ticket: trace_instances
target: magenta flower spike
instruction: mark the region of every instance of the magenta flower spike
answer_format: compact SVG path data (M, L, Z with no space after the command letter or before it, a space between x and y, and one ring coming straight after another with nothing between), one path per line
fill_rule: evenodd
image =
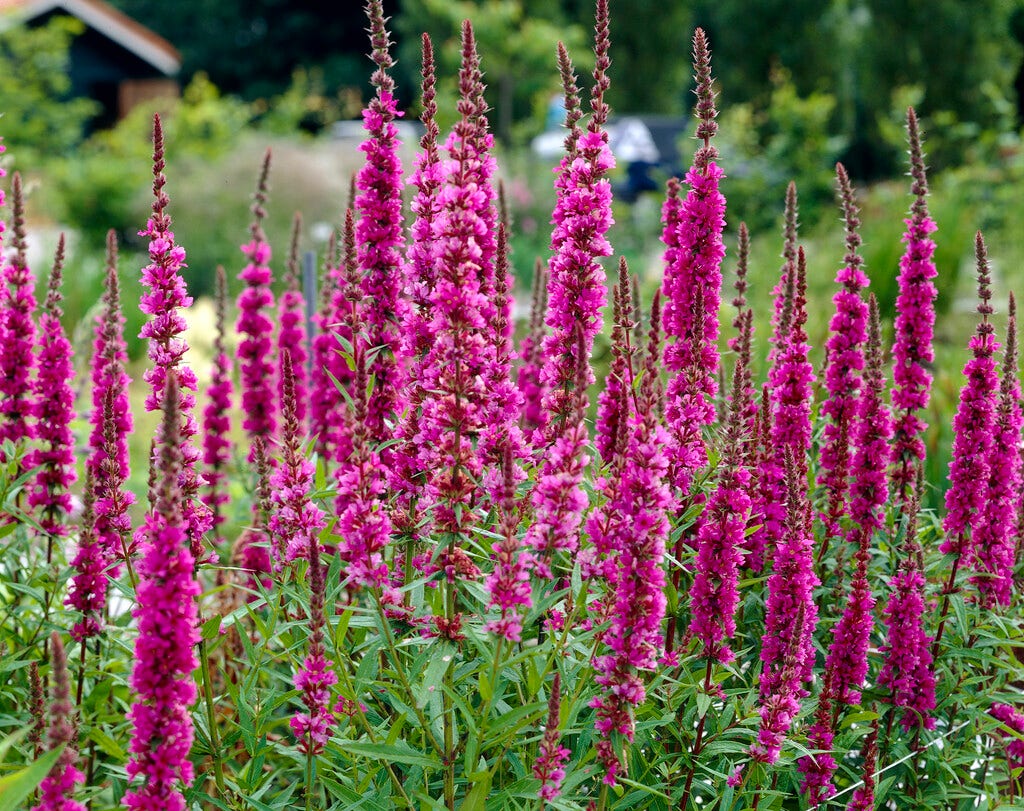
M973 564L975 548L974 536L983 517L982 512L991 474L990 464L995 422L998 384L994 354L999 348L994 336L994 327L988 320L992 312L989 268L986 248L982 235L979 231L975 241L978 275L979 312L981 319L969 344L973 356L963 369L965 381L961 389L958 409L953 421L954 437L949 473L950 486L946 493L945 502L947 512L943 522L945 539L940 546L941 553L957 555L956 567Z
M218 265L216 273L216 335L213 346L214 360L210 384L207 390L207 403L204 411L203 456L204 474L206 482L202 500L212 512L212 530L216 533L225 520L220 508L231 499L226 491L227 475L226 470L231 458L230 417L233 394L232 372L234 363L225 346L226 330L227 282L224 268ZM223 538L218 535L215 545L222 546Z
M587 126L578 136L575 149L564 156L558 170L549 271L547 325L551 331L543 339L541 381L545 389L544 406L549 418L544 441L536 444L552 445L561 433L579 433L572 421L577 399L572 387L584 368L583 385L588 386L594 379L590 364L594 338L601 326L601 312L606 300L605 274L599 259L612 253L606 234L613 222L611 208L611 185L606 175L614 166L614 158L608 146L608 135L604 128L609 110L603 96L608 86L609 49L607 0L598 0L596 22L594 85L591 97L592 113Z
M690 591L691 623L689 632L699 640L702 646L700 655L721 662L730 662L735 657L728 643L736 631L735 616L739 601L739 575L743 560L744 542L751 504L749 493L750 474L744 464L743 447L747 439L745 377L743 364L738 360L733 379L731 407L723 441L722 458L719 464L716 487L705 508L703 521L698 532L694 579Z
M991 706L989 713L1013 732L1024 735L1024 713L1007 704L997 703ZM1002 736L1006 742L1005 747L1008 771L1012 775L1018 770L1024 767L1024 742L1018 736L1008 734L1000 730ZM1019 786L1020 778L1013 778L1013 785Z
M5 350L0 354L0 443L9 440L15 442L32 440L36 434L36 400L33 396L32 381L36 366L35 346L37 333L34 317L37 306L34 275L28 265L21 175L16 172L13 177L14 256L2 263L2 275L0 279L0 340Z
M925 457L925 447L922 435L927 426L920 414L928 407L932 378L929 368L934 359L933 338L937 289L932 281L938 274L933 260L936 244L929 236L938 228L929 214L927 204L928 185L917 118L913 108L907 108L907 123L914 202L911 207L903 239L906 249L900 263L893 350L893 382L892 404L896 419L893 457L896 467L893 478L894 491L901 500L917 478L916 469L922 465Z
M325 605L326 582L317 532L305 531L301 539L308 544L304 549L296 550L296 554L307 557L309 561L310 605L309 618L309 644L306 657L294 678L294 686L300 693L305 712L296 714L290 721L291 728L298 741L297 748L301 753L315 755L322 753L329 739L333 721L330 700L330 688L337 680L333 663L327 655L324 628L326 624ZM286 416L286 431L288 421L295 422L295 416ZM294 540L298 543L301 538L295 535Z
M652 313L649 339L637 409L631 421L620 485L614 504L622 518L621 548L617 558L611 623L601 640L609 652L595 659L595 681L606 690L590 702L596 710L597 756L605 771L604 782L615 786L619 772L624 773L625 764L612 743L613 732L632 742L634 732L632 708L645 701L646 691L640 672L656 670L665 648L662 624L666 613L664 558L669 531L668 514L676 506L669 483L668 433L660 423L658 404L662 396L659 374L661 362L659 303L656 297Z
M814 721L807 730L807 748L815 753L799 758L798 768L803 776L801 791L806 797L807 805L812 808L827 801L835 791L832 781L838 765L832 754L834 735L830 674L826 671L824 681L814 716Z
M877 717L873 720L871 730L865 742L862 784L856 788L850 801L846 807L847 811L874 811L875 805L876 770L878 751L878 721Z
M312 347L313 362L310 384L309 423L315 449L319 457L327 461L334 459L334 444L333 437L340 419L341 399L334 380L344 385L347 377L332 379L331 375L337 365L347 370L347 365L342 361L336 364L341 348L337 335L340 328L340 315L337 309L337 300L341 274L337 231L332 231L326 253L324 270L321 277L319 307L314 319L317 330Z
M39 786L39 800L31 811L86 811L86 807L73 799L77 785L85 782L85 776L78 768L77 731L73 720L74 706L71 699L70 680L65 651L59 634L52 632L50 639L53 685L50 707L50 724L48 738L51 750L63 745L64 749L55 764Z
M912 494L910 499L904 539L900 547L900 559L897 571L890 583L890 596L883 613L883 620L887 628L886 641L881 650L883 658L877 681L879 685L890 690L894 713L899 708L902 712L902 727L907 730L921 726L930 729L936 724L932 714L936 705L935 689L936 685L931 650L932 638L926 635L924 628L925 596L926 579L920 568L921 549L916 540L918 503L916 494Z
M377 92L363 113L364 128L368 135L361 147L367 158L356 179L357 194L353 205L358 215L356 235L359 266L362 272L362 292L366 302L364 318L368 345L377 351L367 360L368 372L375 382L367 407L367 427L371 443L378 443L391 438L391 429L385 424L405 409L402 400L405 378L400 342L406 302L401 296L403 277L402 165L397 152L400 146L395 119L400 116L394 94L394 81L388 73L394 62L389 52L391 45L381 0L367 0L366 11L370 22L371 58L377 68L370 79Z
M548 715L544 735L538 748L538 754L533 766L533 775L542 782L537 797L544 801L551 801L560 796L562 782L565 777L565 764L571 756L571 750L561 745L559 729L560 720L559 716L561 703L560 684L560 674L556 671L554 675L548 705Z
M104 406L108 391L112 392L115 427L115 452L116 474L122 483L130 476L128 438L134 427L128 396L130 378L125 369L127 351L124 336L125 318L121 309L116 232L110 230L107 235L105 284L102 313L95 319L92 368L92 400L91 417L92 429L89 440L90 454L86 464L92 471L98 482L102 479L101 470L107 457L105 453L105 437Z
M282 359L282 381L284 385L282 404L282 459L270 477L272 507L268 520L268 527L272 540L272 548L275 552L274 569L280 572L286 563L306 554L317 542L320 532L326 524L325 514L310 498L314 489L315 467L303 452L304 431L298 417L295 393L295 374L290 355L286 349Z
M598 397L595 444L603 464L607 465L624 452L627 423L630 416L630 401L633 386L632 349L630 338L634 325L632 318L632 306L628 268L625 257L621 257L619 265L619 281L614 291L613 324L611 339L612 360L605 381L605 387Z
M351 449L350 455L340 463L336 472L337 484L335 511L338 517L335 531L341 539L337 550L344 564L343 570L353 585L371 588L386 587L388 570L383 554L391 538L392 523L382 498L386 487L385 471L379 454L371 447L368 423L366 350L357 336L355 347L356 370L351 412L347 422L347 443ZM359 336L362 330L356 326L352 333Z
M152 318L143 326L139 337L149 340L148 356L153 366L142 375L151 388L144 405L148 412L161 409L168 376L175 373L175 391L181 400L175 411L181 422L176 431L182 462L180 470L182 506L193 558L199 561L204 555L202 535L210 529L212 517L208 508L199 501L199 479L195 469L201 454L192 441L199 430L194 416L196 375L182 360L189 346L182 336L187 325L180 311L193 303L179 272L184 265L185 249L175 243L171 219L166 210L169 201L164 189L166 183L162 126L159 115L154 115L153 215L139 236L149 237L149 265L142 270L142 283L148 290L140 299L140 310ZM157 451L164 440L161 428L155 439Z
M72 385L74 376L73 351L61 322L61 288L64 257L64 237L61 233L49 281L47 298L39 326L39 350L34 388L37 440L42 446L30 453L28 467L40 467L28 497L28 506L41 508L40 526L51 539L67 534L66 519L71 510L70 486L78 479L75 467L74 437L71 427L74 411L75 392Z
M487 607L500 609L501 617L486 623L485 629L508 641L516 643L521 642L522 620L522 610L532 605L531 587L529 575L529 555L524 552L517 532L521 515L521 509L516 499L517 476L511 448L506 445L502 471L502 491L498 500L499 510L498 532L503 537L491 546L494 554L494 566L486 581L486 586L490 599Z
M888 496L887 477L892 429L892 421L884 401L886 381L882 365L881 330L877 300L872 293L869 303L869 320L867 346L867 365L859 398L854 433L854 454L850 513L853 525L848 539L857 545L855 573L845 609L836 627L826 660L826 671L830 673L834 701L850 705L860 704L860 690L868 671L868 647L874 624L874 601L868 580L868 569L872 537L884 526L884 506Z
M864 345L867 338L867 306L861 293L869 284L858 249L861 243L859 213L854 191L844 165L836 164L838 194L844 215L846 251L843 264L834 281L842 287L832 296L835 311L830 322L828 338L826 342L827 366L825 377L827 396L819 411L829 419L825 424L820 455L821 481L827 495L827 506L823 516L828 537L836 537L840 531L839 520L846 513L850 456L850 447L864 361Z
M706 463L706 452L700 427L712 425L716 418L714 400L717 393L719 312L725 247L722 237L725 224L725 199L718 188L725 175L716 163L717 150L709 144L717 130L710 53L705 32L699 27L694 34L693 55L697 101L695 114L699 121L696 137L702 141L684 181L690 188L681 204L674 203L670 195L662 214L668 228L677 219L677 234L663 238L674 262L667 265L662 290L665 300L665 326L668 343L665 355L665 365L671 374L666 393L666 420L675 441L673 483L682 490L687 490L693 471Z
M802 684L811 679L814 659L813 631L817 622L817 611L812 592L819 582L813 567L813 539L804 474L791 449L785 448L787 497L785 530L775 550L772 573L768 580L765 626L760 656L763 664L760 686L760 694L764 702L773 697L794 695L797 699L807 694Z
M988 607L996 605L1009 606L1012 598L1014 569L1016 561L1016 540L1014 536L1020 507L1017 499L1021 484L1021 464L1020 445L1024 415L1021 410L1021 395L1017 364L1016 310L1015 300L1011 292L1005 351L998 400L995 413L994 434L989 462L989 476L981 514L973 540L975 553L974 570L971 580L978 589L982 604Z
M784 212L784 244L782 256L783 260L779 281L772 291L773 301L772 334L768 356L769 377L777 359L784 349L788 336L792 315L794 285L793 278L797 260L799 223L798 218L798 201L796 185L791 181L787 187Z
M73 573L69 593L65 605L82 614L71 630L71 637L80 642L101 632L106 601L107 583L106 572L109 556L96 531L95 522L95 510L96 492L92 471L87 467L83 500L83 511L78 528L75 558L71 562Z
M147 515L143 533L142 555L138 565L137 606L133 612L138 626L130 684L134 695L128 716L132 729L127 772L131 788L124 798L126 808L147 811L158 808L168 811L186 811L182 788L192 783L194 769L188 757L193 737L190 708L197 695L192 673L198 665L194 649L199 640L197 601L200 589L195 577L180 479L183 466L181 400L178 388L178 370L172 369L165 375L164 413L159 450L159 482L155 509Z
M804 327L807 319L806 304L806 261L802 246L798 250L793 284L792 310L785 340L776 358L772 371L772 401L775 430L773 441L781 457L784 448L790 450L801 474L807 471L807 457L811 441L811 386L816 379L809 358L809 348Z
M772 765L779 759L782 747L801 706L800 699L805 694L800 676L800 649L802 641L799 633L793 633L781 661L773 686L767 694L762 691L761 704L758 710L760 721L757 738L748 751L754 761ZM805 606L801 603L793 617L795 629L805 627ZM762 674L762 690L766 679ZM787 467L794 467L791 461Z
M273 278L269 263L272 252L261 223L265 217L271 153L268 148L263 159L251 210L253 217L250 227L250 241L240 247L248 262L238 277L245 285L237 300L239 315L237 323L239 338L238 350L243 427L251 441L258 437L267 442L273 439L277 431L275 401L274 368L272 357L272 338L274 327L271 317L274 305L274 297L271 288ZM251 444L247 461L254 462Z
M278 397L281 402L284 398L283 359L285 353L291 356L294 379L295 415L300 426L306 426L309 396L307 362L305 301L300 285L299 242L302 225L301 213L296 212L294 216L284 279L284 291L280 299L278 316L279 328L277 345L278 375ZM283 410L283 401L280 407Z
M751 522L756 529L746 537L745 546L747 553L745 565L755 572L761 572L766 562L770 562L770 556L777 539L781 537L786 518L786 511L782 485L785 474L772 439L774 435L774 421L771 411L771 394L767 383L762 388L758 411L756 415L752 459Z

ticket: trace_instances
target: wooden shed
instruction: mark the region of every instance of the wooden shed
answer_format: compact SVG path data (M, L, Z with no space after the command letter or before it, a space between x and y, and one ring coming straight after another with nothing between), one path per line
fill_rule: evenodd
M90 98L100 103L102 110L92 124L95 129L112 125L138 104L156 97L177 96L180 90L177 78L181 65L181 55L169 42L102 0L0 0L0 12L6 24L42 25L55 16L65 15L77 18L85 25L85 31L73 41L69 58L73 96Z

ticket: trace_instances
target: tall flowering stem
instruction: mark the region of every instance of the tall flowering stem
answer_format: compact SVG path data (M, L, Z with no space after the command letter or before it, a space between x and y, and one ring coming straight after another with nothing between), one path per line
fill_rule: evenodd
M872 811L875 807L876 770L878 753L878 721L877 717L873 720L871 730L865 742L862 784L854 792L851 800L846 807L848 811Z
M556 184L557 199L552 218L554 226L551 242L552 256L549 262L548 307L546 323L550 330L543 341L541 382L545 390L544 407L550 418L545 434L547 444L552 444L560 434L577 432L572 420L577 395L573 390L581 365L585 371L583 383L588 386L594 379L590 364L594 338L601 325L601 311L605 303L605 273L598 259L612 253L606 234L613 222L611 210L611 186L606 174L615 166L604 125L608 111L604 96L608 81L606 71L609 64L608 13L607 0L598 0L596 29L594 83L591 105L593 111L586 129L578 136L574 152L570 151L560 162Z
M121 554L121 535L127 508L135 502L135 495L124 486L130 475L128 440L134 426L128 395L130 379L126 371L127 351L124 336L125 319L121 307L116 233L112 229L107 233L105 282L102 310L94 326L92 369L91 431L89 439L90 452L85 467L94 476L97 499L96 531L108 563Z
M82 615L71 629L71 637L79 642L100 633L106 601L107 582L106 577L107 559L95 526L95 507L96 495L92 472L87 467L85 484L83 512L79 523L75 556L71 563L73 573L66 605Z
M40 319L40 347L37 360L38 370L34 385L37 440L42 446L30 454L28 466L40 468L28 498L28 505L42 509L41 525L51 546L54 539L66 534L66 518L71 510L70 487L77 478L75 467L74 438L71 428L75 396L72 385L74 373L72 348L62 325L61 289L64 254L64 237L61 233L50 277L44 311Z
M860 703L860 690L868 671L868 647L874 624L874 601L868 580L868 569L872 537L884 526L884 506L888 497L887 476L892 430L892 421L884 401L886 381L882 365L881 330L877 299L870 295L867 352L867 366L858 403L854 433L855 452L853 462L850 512L853 524L849 539L857 544L856 568L845 610L835 629L825 666L831 674L830 684L835 702L855 705Z
M561 703L560 674L555 672L548 703L548 714L544 734L538 749L538 754L533 767L533 775L542 782L538 794L539 799L546 801L554 800L560 795L562 782L565 777L564 765L572 754L569 749L561 745L559 729L560 721L559 715Z
M936 706L935 679L931 649L932 640L924 631L925 595L926 580L920 564L921 552L917 539L918 498L912 494L909 504L904 538L900 547L900 559L897 571L890 583L890 596L882 615L887 628L886 641L882 648L883 659L877 680L879 685L890 691L893 709L886 727L891 727L896 709L901 710L904 730L923 726L929 730L936 724L932 714Z
M833 296L835 311L830 322L830 334L826 342L827 366L825 377L827 395L820 412L827 417L820 456L821 480L826 492L827 506L823 516L827 534L818 553L821 560L830 538L840 533L839 521L846 511L850 454L849 441L852 437L861 373L864 367L864 345L867 338L867 306L861 294L869 282L863 270L863 260L857 251L862 241L858 231L860 222L854 191L845 167L841 163L836 166L839 198L844 217L846 250L844 265L836 276L836 283L843 286Z
M394 82L388 72L394 63L389 53L391 45L381 0L369 0L365 8L370 21L371 57L377 68L370 79L377 92L363 113L364 128L369 138L360 146L367 158L356 179L357 193L354 206L358 216L356 236L359 264L363 272L362 291L367 303L365 314L368 345L376 350L367 367L375 382L367 409L367 426L371 442L378 443L391 437L385 421L403 410L404 369L401 363L400 331L404 318L404 301L401 297L403 263L400 249L403 244L402 199L402 172L395 119L400 115L394 95Z
M37 305L34 288L35 278L28 264L21 175L16 172L13 177L14 233L14 254L9 260L3 261L0 276L0 342L4 349L0 356L0 443L9 440L14 442L32 440L35 436L36 400L33 396L31 380L36 366L35 346L37 333L34 316Z
M950 596L956 589L956 577L961 566L974 564L976 549L976 536L983 517L988 482L992 473L990 465L995 426L998 384L994 354L999 348L994 336L994 327L989 320L991 313L991 280L983 235L978 231L975 242L979 303L977 309L981 319L969 343L973 355L963 369L965 379L953 423L954 439L949 471L950 486L945 495L946 513L943 523L944 538L939 550L945 555L954 555L955 559L944 588L939 624L933 649L935 655L944 630Z
M521 641L522 625L522 610L532 605L528 554L524 552L517 532L520 519L521 510L516 500L516 472L511 448L506 446L503 462L502 490L499 502L499 520L498 529L501 539L493 544L494 566L486 582L489 599L488 607L498 608L501 613L500 618L488 622L485 628L505 640L516 643Z
M298 415L295 369L289 353L285 350L281 367L284 386L282 402L282 459L270 477L272 507L268 520L268 527L272 541L275 569L280 571L286 562L308 554L309 550L318 543L317 539L326 522L324 513L312 500L311 495L314 489L315 469L303 452L304 431Z
M798 250L798 235L799 227L797 187L792 181L788 184L785 197L783 237L784 243L782 255L783 261L779 280L772 292L773 298L772 335L769 341L771 346L768 355L769 377L775 366L774 362L784 348L788 335L792 315L793 295L795 290L794 279Z
M929 368L934 359L933 338L937 289L932 281L938 274L933 259L936 245L929 235L938 230L935 221L930 217L927 204L928 185L917 118L913 108L907 108L907 129L910 152L913 202L903 238L906 248L900 263L893 350L893 386L892 402L896 418L893 459L896 466L893 477L894 493L902 500L916 479L916 468L924 464L925 447L922 435L927 426L921 415L928 405L932 379Z
M237 300L239 312L237 328L240 337L238 348L243 419L243 427L250 439L260 438L266 442L271 440L276 434L274 367L272 360L272 337L274 326L270 314L274 305L274 297L271 290L272 274L269 264L272 252L262 226L266 213L271 153L268 148L263 159L251 208L250 241L240 247L248 262L238 277L245 285ZM254 462L251 444L247 461Z
M226 519L220 510L230 499L226 491L227 477L226 470L231 458L230 419L233 391L232 375L233 362L225 347L226 329L227 283L225 269L218 265L216 275L216 335L213 346L214 360L210 384L207 390L207 404L204 410L203 455L204 472L206 483L202 499L212 512L212 530L216 533ZM217 546L223 541L218 535Z
M149 340L148 356L153 365L142 377L151 388L144 405L148 412L167 408L162 403L169 376L175 376L175 392L180 401L174 411L181 423L174 431L181 460L180 466L182 507L193 558L197 560L204 556L202 536L211 526L212 517L208 508L199 501L199 480L195 469L200 455L192 441L198 430L193 412L197 383L195 373L182 361L189 347L182 335L188 325L180 311L193 303L180 274L185 259L185 249L176 244L166 209L169 201L164 189L166 183L162 124L157 114L154 118L153 212L140 236L149 237L149 265L142 270L142 283L148 290L140 299L140 310L151 317L140 332L140 338ZM155 439L156 455L165 439L162 426Z
M676 261L666 267L664 284L666 336L669 342L664 362L672 375L667 388L666 419L678 448L674 450L674 484L682 490L687 489L694 470L706 463L706 450L699 428L715 422L714 399L717 393L719 312L725 247L722 236L725 224L725 199L719 188L724 174L715 161L719 153L709 142L717 130L710 52L704 31L698 28L694 35L693 52L697 101L695 113L699 121L696 136L701 141L685 179L689 189L677 212L666 203L666 225L678 216L677 235L664 238Z
M816 752L799 758L798 767L803 777L801 784L801 792L805 794L808 806L812 808L827 801L834 792L832 780L838 766L832 752L835 733L833 716L832 693L830 674L826 671L813 722L806 732L807 748Z
M335 381L344 387L350 376L347 365L341 357L341 345L339 339L341 303L339 299L340 273L340 260L338 254L338 233L332 230L320 284L320 299L318 311L314 317L317 330L312 347L313 364L310 383L309 424L317 454L326 461L333 459L342 402Z
M545 425L546 413L543 408L544 387L542 381L542 348L546 332L545 317L547 306L547 290L548 284L547 267L538 259L534 267L534 273L529 328L520 345L519 356L521 364L517 373L517 383L523 398L522 428L528 435Z
M595 445L603 463L607 465L623 452L627 435L627 423L630 413L633 382L633 350L630 341L633 326L629 284L629 274L626 259L621 257L619 267L619 281L614 291L613 324L611 339L612 359L604 387L598 398Z
M159 453L160 481L156 495L156 507L146 518L137 592L138 605L133 612L138 628L130 686L135 696L128 714L132 729L127 775L133 786L124 798L125 807L142 811L159 808L169 811L185 811L186 805L180 788L192 784L193 768L188 756L193 737L190 707L196 698L196 689L191 677L198 664L194 649L199 640L197 602L200 589L193 572L194 563L188 540L188 524L183 511L183 495L179 481L183 463L178 370L172 370L165 376L164 415Z
M39 802L33 807L33 811L85 811L85 806L73 799L76 785L84 782L85 776L76 766L78 758L77 745L77 730L73 720L74 706L71 699L70 680L65 651L59 634L52 632L50 639L50 645L53 679L53 685L50 709L50 724L48 738L51 750L65 746L57 761L40 785Z
M989 461L989 475L980 518L973 541L975 551L972 580L979 592L982 604L991 607L997 603L1005 607L1011 604L1016 547L1014 535L1020 508L1017 498L1021 483L1021 460L1020 449L1022 425L1021 397L1017 360L1016 303L1011 292L1007 333L998 399L995 412L994 433Z
M279 301L277 351L278 397L282 411L284 397L283 358L286 353L291 357L294 379L295 415L300 425L306 425L309 397L305 324L306 320L305 303L300 282L299 247L302 225L302 216L297 211L294 215L284 278L285 289Z
M666 611L664 558L669 529L668 513L676 504L668 481L669 461L664 451L669 438L660 422L657 404L662 396L658 371L661 366L660 326L657 307L653 310L651 328L637 411L631 422L616 506L630 532L624 532L618 560L611 624L601 639L608 652L596 659L596 682L606 689L590 703L597 710L595 726L600 737L596 744L598 758L605 770L604 782L613 786L625 765L611 740L614 733L632 741L634 735L632 709L644 701L647 693L639 672L655 670L664 651L663 623Z
M309 643L305 660L294 678L295 688L300 692L305 711L294 716L289 723L298 741L297 748L309 757L321 754L329 738L333 720L330 703L330 688L337 680L332 661L327 655L324 629L326 625L325 602L326 583L319 542L316 533L308 533L302 539L308 544L300 553L309 559L310 604L309 617ZM313 791L314 785L307 784L306 791Z

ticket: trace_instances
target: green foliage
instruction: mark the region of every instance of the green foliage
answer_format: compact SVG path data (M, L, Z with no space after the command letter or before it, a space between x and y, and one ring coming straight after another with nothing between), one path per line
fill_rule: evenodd
M5 143L29 163L32 155L54 156L66 153L81 140L84 125L98 110L98 104L86 98L70 99L71 81L68 72L70 48L73 38L84 31L84 25L77 19L59 16L40 27L13 26L0 31L0 109Z

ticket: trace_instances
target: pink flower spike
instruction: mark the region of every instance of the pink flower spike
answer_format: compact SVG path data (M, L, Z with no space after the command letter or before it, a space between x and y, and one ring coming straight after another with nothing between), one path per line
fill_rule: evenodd
M159 115L154 115L153 215L140 235L149 237L149 265L142 270L142 283L148 290L140 299L140 310L151 317L140 332L140 337L149 340L148 356L153 365L142 377L151 387L145 403L146 411L156 411L165 408L163 401L168 378L173 374L180 402L174 410L182 423L175 430L182 463L180 467L182 506L193 559L198 560L205 556L202 536L210 529L212 518L209 509L199 501L199 481L196 469L200 454L193 443L198 427L193 413L197 383L195 373L182 362L189 346L182 336L187 325L180 311L193 303L179 272L184 267L185 250L175 244L170 218L166 210L169 201L164 189L166 183L162 124ZM155 464L164 438L161 426L155 438L156 453L150 464Z
M213 346L214 356L214 365L207 393L208 402L204 411L203 460L206 484L203 500L212 512L212 528L215 533L225 520L220 508L231 499L226 491L227 479L226 469L231 459L230 419L233 391L232 376L233 362L225 347L226 325L227 289L226 275L223 266L218 266L216 276L216 335ZM223 538L217 536L216 547L223 546Z
M185 811L186 806L181 787L191 785L194 769L188 757L193 737L190 708L197 695L192 673L198 665L194 649L199 640L197 602L200 589L193 572L194 563L188 541L188 525L184 514L180 475L183 464L178 372L172 369L166 377L159 463L160 482L157 490L155 508L146 518L142 556L138 566L137 608L132 612L138 625L134 662L130 683L134 697L128 716L132 729L127 772L131 787L124 799L125 807L142 811L160 808L166 811Z
M237 328L240 337L238 353L241 382L241 404L243 415L243 426L250 440L259 437L268 443L276 434L274 371L272 359L272 336L274 328L270 315L274 306L274 298L271 290L272 272L268 264L271 257L271 248L263 231L262 222L266 215L267 183L272 155L268 148L263 160L251 209L253 218L250 228L250 242L240 247L249 262L237 277L246 284L237 299L239 313ZM254 462L251 444L247 461Z
M75 394L73 386L73 350L62 325L61 293L62 269L64 258L64 235L61 233L49 282L45 308L40 320L40 348L37 360L38 370L34 385L37 441L43 445L29 455L28 467L40 467L28 497L28 506L41 508L40 525L50 538L66 535L66 519L71 510L70 486L78 479L75 467L74 437L71 427L74 411Z
M556 671L554 675L548 705L548 715L544 735L538 748L538 754L533 767L533 775L542 782L538 794L539 799L546 801L554 800L560 795L562 782L565 777L565 765L572 752L560 744L559 722L560 700L560 674Z
M73 720L74 706L71 699L70 682L65 651L59 634L52 632L50 639L50 649L52 657L53 686L50 713L49 743L51 750L63 745L64 749L55 764L39 786L39 800L31 811L85 811L85 806L74 800L73 796L77 785L85 782L85 776L78 768L77 730Z
M284 401L283 358L286 353L291 356L294 379L295 415L300 426L306 426L309 400L306 337L306 321L305 302L300 283L299 242L302 226L302 215L296 211L294 215L284 278L285 290L280 299L278 316L279 326L277 350L278 399ZM283 401L279 408L283 410Z
M360 147L367 157L356 178L357 194L353 205L357 213L356 236L359 266L362 272L362 293L366 300L365 317L368 346L376 350L368 365L368 373L375 381L367 408L367 427L371 443L380 443L390 438L391 430L386 423L404 410L403 395L405 372L402 362L400 333L405 317L405 301L401 298L403 262L400 250L404 240L402 210L402 167L398 152L400 147L395 119L400 116L394 94L394 82L387 71L395 64L389 53L391 44L381 0L369 0L365 8L370 22L371 58L377 68L370 79L377 92L363 113L363 125L368 137Z
M33 315L37 307L34 276L28 266L22 185L20 174L16 172L13 177L14 231L14 256L8 260L0 260L0 343L5 349L0 355L0 443L9 440L15 442L32 440L35 436L36 399L32 395L32 377L36 367L35 343L36 339L36 328Z
M925 457L925 447L922 435L927 426L921 416L929 401L932 378L930 366L934 359L933 338L937 290L932 280L938 274L933 260L936 245L929 235L938 229L929 214L927 204L928 185L917 118L913 108L907 108L907 129L910 152L913 202L903 238L907 248L900 262L893 351L893 381L892 406L897 415L893 456L896 466L893 483L898 498L903 498L908 488L912 487Z

